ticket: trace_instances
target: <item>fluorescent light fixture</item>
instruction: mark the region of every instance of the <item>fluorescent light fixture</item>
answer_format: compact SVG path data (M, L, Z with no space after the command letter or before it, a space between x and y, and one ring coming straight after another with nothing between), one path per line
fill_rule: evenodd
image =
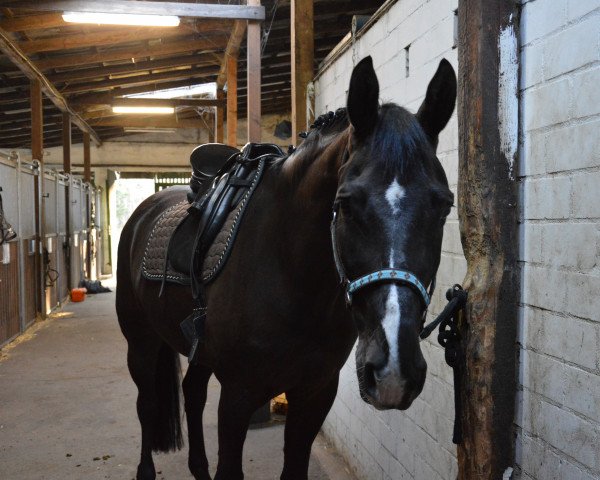
M66 12L62 15L64 22L75 23L97 24L120 25L142 26L163 27L175 27L180 24L180 20L178 16L156 15L132 14L93 13L95 12Z
M198 95L208 95L209 98L216 98L216 82L209 82L211 83L198 84L184 87L159 90L137 94L126 95L127 98L156 98L169 99L187 97Z
M148 127L146 128L124 128L125 133L175 133L177 129L167 128L156 128Z
M112 109L113 113L124 114L172 114L176 111L174 107L154 107L132 106L113 106Z

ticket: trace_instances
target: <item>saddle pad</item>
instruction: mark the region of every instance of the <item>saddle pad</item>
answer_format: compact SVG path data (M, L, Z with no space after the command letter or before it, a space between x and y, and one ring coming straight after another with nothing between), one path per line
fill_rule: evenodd
M172 269L169 264L165 273L165 263L167 250L170 239L173 232L177 226L188 213L189 203L185 200L170 207L159 216L152 230L149 238L147 242L142 263L142 273L144 277L149 280L153 280L162 281L164 276L166 281L186 285L190 285L190 277Z

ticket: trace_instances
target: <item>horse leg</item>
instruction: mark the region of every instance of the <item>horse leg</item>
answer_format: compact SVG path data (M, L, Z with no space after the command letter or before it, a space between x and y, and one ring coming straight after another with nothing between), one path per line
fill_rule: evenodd
M288 400L288 410L285 427L284 464L281 480L306 480L307 478L311 447L333 403L337 392L338 382L338 375L323 389L316 392L302 389L285 392Z
M208 470L208 461L206 456L203 429L203 413L207 398L207 390L208 382L212 373L210 368L200 365L190 365L185 376L183 383L183 390L185 401L185 408L188 428L189 448L188 467L196 480L211 480Z
M244 476L242 466L242 460L243 446L249 425L250 419L254 411L267 401L268 397L237 388L229 388L223 387L221 393L219 404L218 417L219 456L216 476L214 480L242 480Z
M180 426L178 393L179 385L179 366L177 354L157 336L149 333L141 337L137 335L128 337L128 365L130 373L138 389L137 408L142 434L141 456L137 471L136 480L154 480L156 476L154 464L152 458L152 451L167 451L179 449L182 443Z

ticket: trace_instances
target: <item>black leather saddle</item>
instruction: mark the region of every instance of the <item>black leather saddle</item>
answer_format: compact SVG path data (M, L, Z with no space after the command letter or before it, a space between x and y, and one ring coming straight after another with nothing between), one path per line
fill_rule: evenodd
M190 184L192 191L188 198L191 202L187 215L176 228L169 242L165 263L165 272L168 265L175 270L191 277L192 292L195 302L194 312L180 325L191 346L189 358L193 361L198 343L202 336L206 309L203 287L216 277L224 265L229 254L238 229L240 220L251 196L259 182L267 162L285 156L281 148L273 144L262 144L248 143L242 151L218 144L207 144L196 148L192 154L193 175ZM203 266L207 253L224 227L227 232L227 242L215 265L207 273Z

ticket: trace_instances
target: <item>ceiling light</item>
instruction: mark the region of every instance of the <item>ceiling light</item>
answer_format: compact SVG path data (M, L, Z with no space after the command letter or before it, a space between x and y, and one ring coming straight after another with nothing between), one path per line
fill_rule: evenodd
M64 22L75 23L97 24L120 25L144 26L163 27L175 27L179 25L180 21L179 17L175 16L159 15L129 14L95 13L89 12L66 12L62 15Z
M197 95L207 95L211 98L216 98L216 82L211 82L209 83L192 85L190 86L158 90L136 94L126 95L126 98L161 98L166 99L186 97Z
M128 127L124 128L125 133L175 133L177 129L167 128L160 128L158 127L154 128L150 127L144 128L126 128Z
M113 106L112 109L113 113L124 114L172 114L176 111L174 107L154 107L132 106Z

